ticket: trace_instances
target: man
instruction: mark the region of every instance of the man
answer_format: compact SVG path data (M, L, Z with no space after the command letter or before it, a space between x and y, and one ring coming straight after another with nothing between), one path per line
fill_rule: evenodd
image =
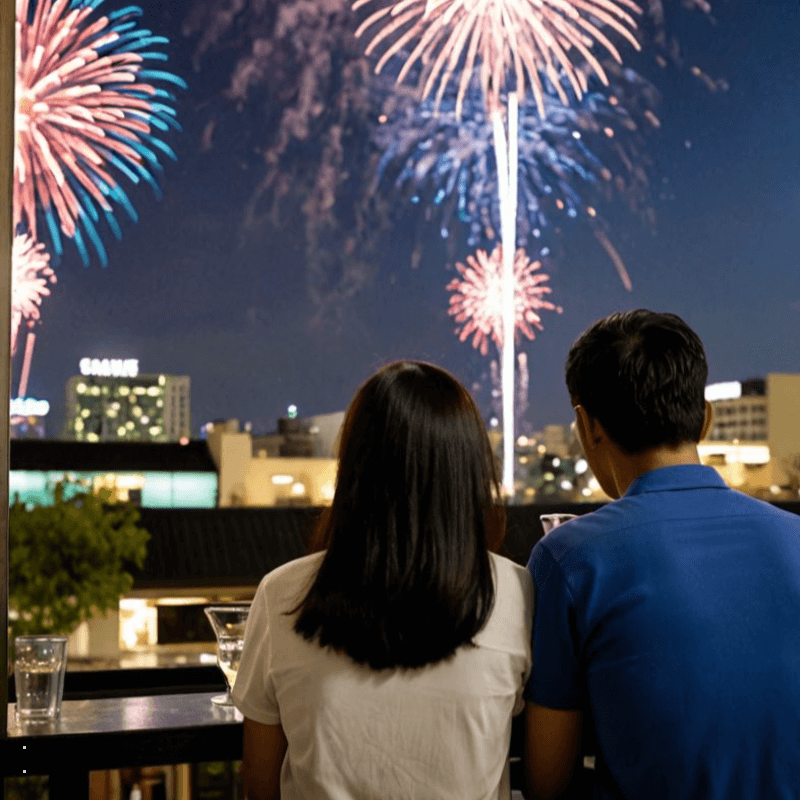
M529 563L537 593L533 640L533 672L526 691L526 771L533 798L559 797L577 771L582 729L596 734L596 797L620 799L692 798L698 800L800 799L800 518L728 489L714 469L700 465L696 445L709 428L712 412L703 395L708 371L701 341L679 317L641 310L611 316L593 325L571 346L565 377L574 408L578 433L595 476L614 502L557 528L534 547Z

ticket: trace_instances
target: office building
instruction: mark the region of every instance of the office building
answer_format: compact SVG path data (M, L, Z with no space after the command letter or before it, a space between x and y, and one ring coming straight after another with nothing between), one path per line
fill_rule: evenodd
M190 377L161 374L139 374L136 360L98 359L82 359L81 374L69 379L66 386L66 411L65 438L77 441L94 442L128 441L177 442L190 439Z
M797 499L797 485L800 481L800 374L768 373L765 378L710 384L706 389L706 398L714 408L714 420L708 437L701 442L698 449L704 463L714 466L731 486L760 496L790 499Z

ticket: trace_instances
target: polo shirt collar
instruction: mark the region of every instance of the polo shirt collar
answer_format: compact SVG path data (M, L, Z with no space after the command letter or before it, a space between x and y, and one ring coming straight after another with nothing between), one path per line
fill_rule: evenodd
M643 474L634 480L625 492L625 496L629 496L652 492L671 491L704 488L728 489L725 483L715 468L701 465L689 464L659 468Z

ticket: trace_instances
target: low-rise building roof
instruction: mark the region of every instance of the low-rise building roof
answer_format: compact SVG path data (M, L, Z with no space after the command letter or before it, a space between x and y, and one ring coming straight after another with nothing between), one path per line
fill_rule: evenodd
M197 440L186 444L150 442L101 442L95 443L45 439L13 439L10 448L10 470L97 472L216 472L216 468L205 441Z

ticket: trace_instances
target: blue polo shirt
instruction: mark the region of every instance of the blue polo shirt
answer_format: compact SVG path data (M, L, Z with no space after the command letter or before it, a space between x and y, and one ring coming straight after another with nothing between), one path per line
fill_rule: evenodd
M533 638L533 671L525 693L528 700L551 709L583 709L586 723L595 728L599 745L597 776L599 797L635 799L758 800L800 798L800 518L729 489L711 467L685 465L654 470L636 479L622 498L556 529L534 546L529 563L537 591Z

